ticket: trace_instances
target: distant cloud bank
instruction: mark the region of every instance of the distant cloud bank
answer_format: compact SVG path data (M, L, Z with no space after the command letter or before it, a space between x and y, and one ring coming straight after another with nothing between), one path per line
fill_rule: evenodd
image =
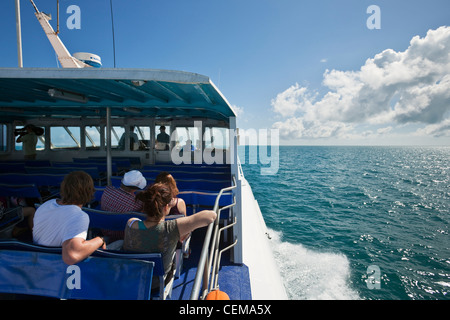
M305 139L328 138L349 139L395 134L397 128L411 124L419 124L420 128L410 133L415 136L450 137L450 27L444 26L434 30L429 30L424 39L417 36L410 41L410 45L403 53L388 49L368 59L359 71L326 70L323 76L323 84L329 91L320 97L317 91L295 84L279 94L271 101L272 109L281 120L273 124L273 128L280 129L280 139ZM375 128L367 131L367 127ZM366 131L361 131L364 126Z

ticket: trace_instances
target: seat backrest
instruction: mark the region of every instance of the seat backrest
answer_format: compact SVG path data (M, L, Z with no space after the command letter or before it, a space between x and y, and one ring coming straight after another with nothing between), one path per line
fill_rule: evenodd
M128 259L133 259L142 260L154 263L153 275L158 276L164 276L165 274L163 263L162 254L160 253L141 253L131 252L119 250L98 250L92 255L98 257L107 257L111 258L118 257L125 257Z
M69 266L64 263L61 256L61 248L48 248L31 244L27 244L12 240L0 241L0 292L44 296L65 299L142 299L146 300L150 299L153 271L155 264L152 260L138 259L138 255L118 254L110 255L106 254L100 255L92 255L74 266ZM145 254L141 255L145 258Z
M122 178L124 177L118 176L111 176L111 185L115 187L119 187L121 186Z
M231 186L230 182L209 180L201 179L185 180L177 179L177 186L180 191L195 191L214 192L218 192L222 189Z
M50 160L26 160L25 162L25 166L29 166L27 167L34 166L51 166L51 164Z
M153 165L145 165L140 169L144 170L166 171L170 173L179 171L200 172L221 172L230 174L231 170L229 165L186 165L178 164L180 165L170 164L157 164Z
M102 196L105 189L105 187L100 187L96 186L93 198L90 204L89 205L90 208L96 209L100 209L100 205Z
M175 180L184 179L210 179L215 181L219 180L230 181L230 174L221 172L212 172L204 171L206 172L192 171L174 171L169 173L171 174ZM141 172L145 178L154 180L158 175L161 172L157 170L141 170Z
M185 201L186 205L190 205L209 206L214 207L216 199L219 193L213 192L209 193L205 192L185 191L187 192L180 192L177 196ZM228 193L223 193L219 201L219 206L224 206L228 205L232 203L232 196L231 192L226 192Z
M12 162L0 162L0 173L25 173L25 162L16 162L10 161Z
M124 164L130 165L134 166L141 167L141 161L140 157L128 156L115 156L111 158L114 161L128 161L128 163L123 162L125 163ZM101 160L105 162L106 162L106 157L98 156L90 156L89 159L97 160Z
M39 167L25 167L26 172L30 174L34 173L55 174L67 174L74 171L83 171L87 173L94 179L98 179L100 178L100 174L97 166L92 166L88 167L84 166L77 166L75 165L70 167L68 166L61 166Z
M90 221L89 228L95 228L111 230L116 230L121 231L125 230L126 223L130 218L135 217L144 220L148 217L145 214L136 212L124 213L119 213L106 211L102 210L83 207L82 210L88 214Z
M11 235L12 229L15 225L23 220L23 208L19 206L18 207L12 208L0 213L0 237L11 237Z
M106 172L107 170L107 162L99 159L76 158L73 158L73 162L74 162L76 167L79 163L89 164L89 166L93 166L91 165L97 166L99 171L102 172ZM111 165L113 174L118 172L118 166L116 162L112 162Z
M131 161L129 158L123 157L113 157L112 160L113 163L115 163L118 169L129 169L132 165ZM89 157L88 159L93 162L102 162L106 164L106 157Z
M8 174L0 174L0 183L13 184L34 184L39 187L42 186L52 186L59 187L65 176L64 174L24 174L14 173Z
M5 184L1 183L0 186L0 196L16 197L29 198L41 198L41 196L38 189L35 184L26 184L22 185L14 184Z

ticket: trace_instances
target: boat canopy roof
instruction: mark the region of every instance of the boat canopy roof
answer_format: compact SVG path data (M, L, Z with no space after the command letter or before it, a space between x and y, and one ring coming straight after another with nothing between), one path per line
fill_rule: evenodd
M79 117L104 118L106 114L106 107L111 107L111 117L131 117L163 119L171 120L176 119L209 118L228 122L230 117L236 116L229 103L208 77L194 73L175 71L147 69L99 69L95 68L73 69L39 68L0 68L0 112L2 121L25 120L38 117L61 118Z

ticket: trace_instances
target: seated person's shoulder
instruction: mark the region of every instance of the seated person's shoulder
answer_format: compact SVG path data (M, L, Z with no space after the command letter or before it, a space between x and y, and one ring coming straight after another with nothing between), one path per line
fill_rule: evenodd
M134 229L139 229L138 222L138 221L142 221L140 219L136 218L132 217L134 218L130 218L127 222L127 227Z

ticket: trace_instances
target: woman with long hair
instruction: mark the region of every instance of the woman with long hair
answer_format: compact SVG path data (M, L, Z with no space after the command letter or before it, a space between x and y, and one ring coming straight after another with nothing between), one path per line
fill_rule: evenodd
M183 239L193 231L198 228L206 226L213 222L216 218L216 212L209 210L204 210L190 216L169 220L164 219L170 213L173 193L169 186L161 183L156 183L151 186L137 195L137 199L143 202L143 211L148 217L143 221L136 218L132 218L128 220L125 230L123 249L127 251L154 253L161 253L163 257L163 261L165 273L170 276L166 277L166 282L173 275L172 271L172 258L177 246L178 242Z
M171 204L173 205L169 213L169 215L182 215L186 216L186 205L184 200L180 198L176 197L179 193L176 182L172 175L169 173L164 171L159 173L155 179L154 183L162 183L169 186L171 188L172 192L173 203Z

